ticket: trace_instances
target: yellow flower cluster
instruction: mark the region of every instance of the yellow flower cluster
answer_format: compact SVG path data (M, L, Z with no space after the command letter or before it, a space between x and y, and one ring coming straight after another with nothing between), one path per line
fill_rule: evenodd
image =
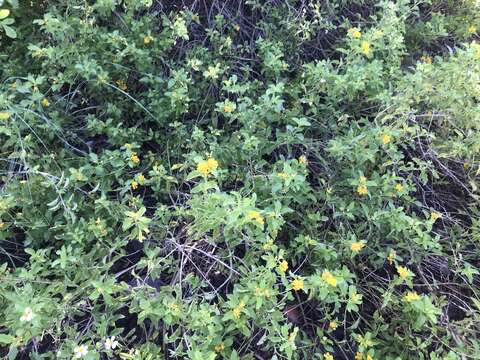
M359 195L366 195L368 194L368 190L366 186L364 185L360 185L357 187L357 191Z
M338 286L337 285L337 280L332 273L327 270L325 270L322 274L322 280L328 284L334 287Z
M222 343L220 343L216 345L215 346L214 348L217 353L222 352L225 348L223 341Z
M473 25L471 25L467 30L467 31L469 34L473 34L477 32L477 28Z
M361 352L357 352L355 355L355 360L363 360L364 358L362 353ZM371 355L367 355L366 360L374 360L372 356Z
M133 152L130 157L130 160L135 164L139 164L140 162L140 160L137 154L138 153Z
M296 279L294 279L291 284L292 288L294 291L298 291L304 288L304 283L303 279L299 278Z
M137 189L139 185L137 181L133 180L131 183L131 187L134 191L135 190Z
M356 27L352 28L351 28L347 30L348 35L352 37L357 39L361 37L361 33L358 28L354 28Z
M410 291L404 296L404 300L407 302L411 302L416 301L420 299L420 296L414 291Z
M402 192L404 188L402 184L401 183L397 183L395 186L395 190L400 193L401 192Z
M392 139L392 136L388 134L382 134L381 139L383 144L386 145L390 143Z
M334 358L332 354L328 352L323 355L324 359L325 360L334 360Z
M368 190L366 186L366 178L363 176L361 176L359 180L360 183L357 188L357 193L360 195L366 195L368 194Z
M336 330L338 326L338 323L334 320L332 321L330 321L329 325L329 329L334 330Z
M233 309L233 315L235 319L239 319L242 311L244 309L245 305L246 304L242 301L241 301L238 306Z
M255 221L259 224L262 225L264 225L264 219L260 213L260 212L251 210L253 211L251 211L248 212L247 216L250 220Z
M298 160L299 163L302 164L306 165L308 162L307 157L305 155L301 155Z
M42 101L42 105L45 107L49 107L50 105L50 103L48 99L46 98L45 97Z
M200 173L205 177L209 175L210 173L218 168L218 161L213 158L209 158L205 161L201 161L197 166L197 171Z

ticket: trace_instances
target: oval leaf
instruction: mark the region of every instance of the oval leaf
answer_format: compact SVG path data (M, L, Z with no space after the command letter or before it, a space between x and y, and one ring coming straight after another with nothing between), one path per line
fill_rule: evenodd
M10 14L10 10L6 9L0 9L0 20L7 18Z

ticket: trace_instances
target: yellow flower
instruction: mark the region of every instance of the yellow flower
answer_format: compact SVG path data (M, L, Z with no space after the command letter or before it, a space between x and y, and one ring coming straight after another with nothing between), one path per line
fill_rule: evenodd
M355 356L355 360L362 360L363 358L363 354L360 352L356 352Z
M224 113L232 113L233 109L233 106L230 104L228 103L224 105L223 110Z
M135 190L137 189L139 185L137 181L135 181L135 180L131 182L131 187L134 191Z
M332 356L328 351L326 354L325 352L324 356L323 354L324 360L334 360L333 354Z
M381 138L382 141L384 145L386 145L390 143L392 139L391 135L387 134L383 134Z
M335 321L330 321L329 326L330 329L332 330L336 330L338 326L338 323Z
M364 243L360 242L356 242L352 243L350 247L353 252L359 252L365 245Z
M133 152L130 157L130 159L133 163L138 164L140 163L140 160L137 154L138 153Z
M415 292L410 291L404 296L404 300L408 302L416 301L420 299L420 296Z
M46 98L45 97L42 101L42 105L45 107L49 107L50 105L50 103L48 99Z
M215 345L215 347L214 348L216 352L222 352L224 349L225 348L224 343L222 343Z
M326 282L328 284L334 287L338 286L337 285L337 279L327 270L325 270L322 274L322 280Z
M471 34L475 33L477 32L477 28L473 25L471 25L467 30L468 33Z
M407 268L402 266L398 266L396 269L398 274L399 275L401 279L405 280L409 275L409 272Z
M203 175L206 176L208 175L210 171L210 167L209 167L207 162L203 161L197 165L197 169L196 170Z
M395 190L398 192L402 192L404 188L402 184L401 183L397 183L395 186Z
M291 284L292 288L294 291L298 291L304 288L304 283L303 279L299 278L296 279L294 279Z
M358 29L354 27L355 28L352 28L348 29L347 33L353 38L355 38L357 39L361 37L361 33Z
M302 164L307 164L308 162L307 157L305 155L301 155L298 160L299 163Z
M213 158L209 158L209 159L205 161L201 161L197 166L197 171L201 173L204 177L205 176L209 175L212 171L217 169L218 167L218 161Z
M124 91L126 91L128 88L125 82L126 81L121 80L117 80L116 83L119 88Z
M139 174L141 175L137 175L139 176L137 177L139 182L142 183L145 181L145 178L143 174Z
M209 158L207 161L207 163L210 169L210 171L216 170L218 167L218 161L213 158Z
M430 217L433 222L434 220L434 222L438 219L442 217L443 216L439 213L434 211L435 212L432 212Z
M361 301L361 295L355 292L352 293L350 298L353 303L357 303Z
M235 308L233 310L233 315L235 319L239 319L242 311L245 306L245 304L242 300L239 305Z
M391 250L387 258L388 262L391 264L392 264L396 257L396 252L395 250Z
M144 44L147 45L151 43L154 39L152 36L148 35L149 36L145 36L143 40Z
M367 355L367 356L366 360L373 360L373 357L371 355Z
M172 303L169 305L169 309L173 311L173 312L177 312L177 314L180 310L180 308L178 304L176 303Z
M234 318L238 319L240 318L241 310L241 308L240 310L237 306L237 308L233 309L233 314Z
M11 114L8 112L0 112L0 120L6 120L10 118Z
M369 56L371 51L370 47L370 43L366 41L363 41L361 44L362 53L367 56Z
M247 217L251 220L255 221L261 225L265 224L264 223L264 220L260 213L261 212L255 211L249 211L247 215Z
M366 186L364 185L359 185L357 188L357 193L360 195L366 195L368 194L368 190Z
M424 55L419 59L423 62L427 64L432 64L432 59L431 57L427 55Z
M282 260L279 265L278 268L280 272L285 273L288 269L289 266L287 261L286 260Z
M288 337L289 342L294 342L298 333L298 329L296 326L293 331L289 334L289 339Z
M270 239L263 245L263 249L266 250L270 250L272 248L273 244L273 240L271 239Z

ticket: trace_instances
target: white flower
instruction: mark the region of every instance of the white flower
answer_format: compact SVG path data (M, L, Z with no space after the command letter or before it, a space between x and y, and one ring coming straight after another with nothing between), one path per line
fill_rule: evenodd
M24 310L23 314L20 318L20 321L23 322L29 322L33 319L34 315L31 308L30 307L26 307Z
M106 339L105 344L104 343L106 350L115 349L118 345L119 344L118 341L115 340L115 336L113 336L111 337Z
M73 349L76 358L80 358L84 356L88 353L88 347L85 345L79 345L81 346L77 346Z

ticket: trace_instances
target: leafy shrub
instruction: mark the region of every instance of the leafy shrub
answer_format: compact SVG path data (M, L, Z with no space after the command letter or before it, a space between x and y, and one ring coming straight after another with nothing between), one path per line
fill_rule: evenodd
M0 353L7 358L162 359L408 359L474 359L479 357L479 255L478 186L480 45L476 42L479 13L476 1L289 1L279 2L247 1L177 2L113 0L20 3L0 0L0 158L2 166L0 193Z

